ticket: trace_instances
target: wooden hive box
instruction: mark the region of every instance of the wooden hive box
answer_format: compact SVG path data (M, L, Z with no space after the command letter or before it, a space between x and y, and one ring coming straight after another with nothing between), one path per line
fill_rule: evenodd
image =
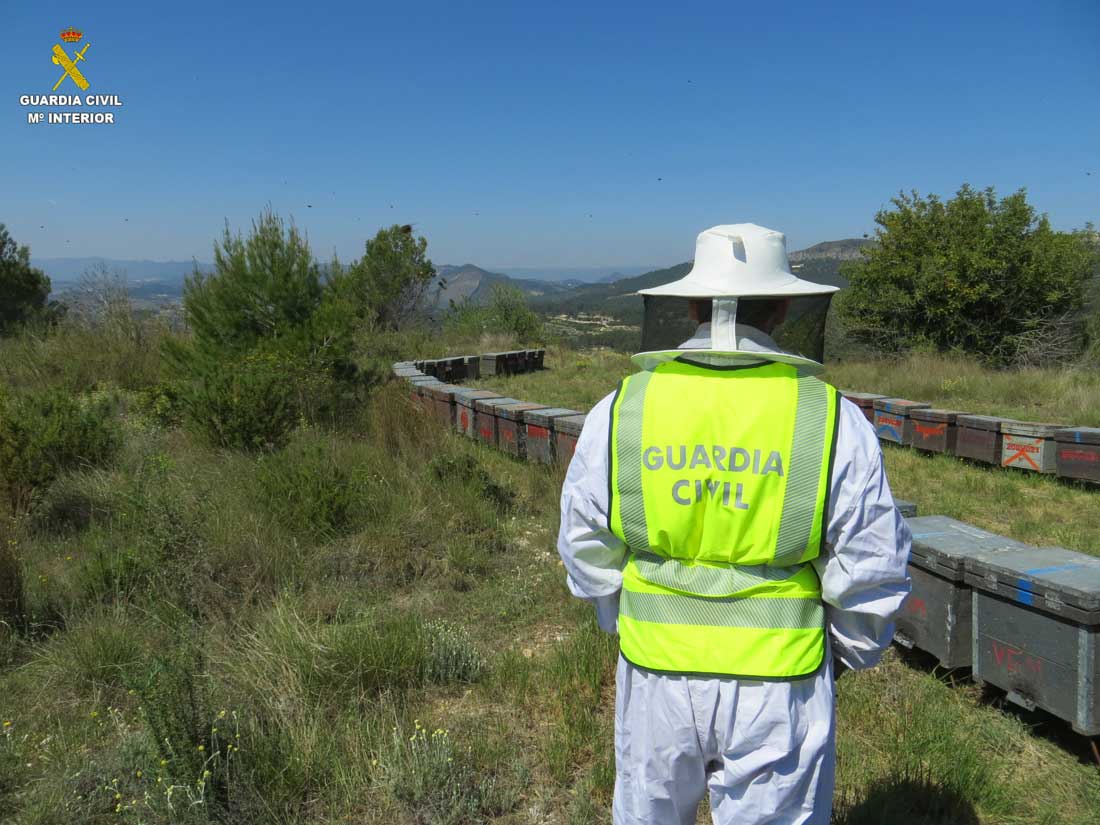
M554 423L557 418L582 415L578 411L565 408L548 408L527 412L524 417L526 432L526 455L530 461L538 463L549 464L553 462Z
M918 514L918 507L915 503L895 498L894 502L897 509L902 516L906 518L916 517Z
M1070 723L1077 732L1087 736L1100 736L1100 559L1058 547L1030 548L966 561L966 580L972 588L973 652L973 675L978 684L987 682L1007 692L1007 699L1030 710L1038 707Z
M897 398L881 398L873 401L874 413L874 423L876 434L881 441L887 441L900 444L906 444L912 438L912 422L910 416L913 410L918 409L929 408L930 404Z
M567 464L571 461L576 448L577 441L587 415L579 414L572 416L565 416L554 419L554 460L559 463Z
M455 415L455 393L459 388L453 385L440 383L432 385L425 385L425 393L431 400L431 412L440 423L449 428L454 427Z
M909 445L919 450L953 455L956 447L957 431L956 421L959 413L955 411L926 408L913 410L910 414L911 421Z
M526 430L525 425L526 417L534 411L540 411L548 408L544 405L529 403L498 407L496 412L498 436L498 446L504 451L514 456L522 458L526 457Z
M1060 430L1055 433L1057 475L1061 477L1100 483L1100 428L1074 427Z
M896 620L895 640L903 646L921 649L935 656L943 666L951 668L971 666L973 650L971 624L972 607L971 588L965 581L965 563L967 559L1005 551L1027 549L1027 545L944 516L927 516L906 519L914 536L909 563L912 590Z
M857 392L842 390L841 395L846 398L859 407L869 422L874 423L874 412L873 401L886 398L886 396L878 394Z
M465 374L467 380L480 378L480 361L481 357L477 355L462 356L465 364Z
M1001 428L1003 424L1013 420L995 416L964 414L957 415L956 455L984 463L1000 465L1003 439Z
M506 359L504 353L485 353L479 356L479 376L486 376L484 377L506 374Z
M534 354L534 370L540 370L544 369L545 349L540 349L533 350Z
M456 412L456 419L455 426L458 431L470 438L477 438L475 401L502 397L499 393L483 390L462 388L455 392Z
M493 398L474 400L475 418L475 436L477 440L489 446L495 447L499 445L498 425L497 412L499 407L526 403L514 398L498 396Z
M1046 474L1053 474L1056 470L1056 445L1054 434L1065 427L1060 425L1013 421L1002 423L1001 430L1003 438L1002 444L1001 465Z
M507 374L513 375L525 372L525 357L523 351L509 351L504 353L506 365Z

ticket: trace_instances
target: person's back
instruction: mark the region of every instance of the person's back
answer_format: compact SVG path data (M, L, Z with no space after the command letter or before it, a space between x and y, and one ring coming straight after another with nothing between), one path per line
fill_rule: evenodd
M619 633L621 654L617 677L615 822L620 823L694 822L698 803L709 790L715 822L828 822L834 765L833 652L850 668L874 665L892 635L891 619L907 592L908 531L893 505L875 435L859 411L811 373L818 366L783 351L767 335L786 312L786 296L776 288L769 307L757 282L746 287L757 300L750 347L733 327L737 284L714 286L717 242L708 236L703 257L712 277L702 290L729 290L714 301L722 346L714 346L708 324L682 349L637 357L650 368L629 378L590 412L563 488L559 547L574 595L594 601L602 628ZM735 248L741 233L770 231L743 224L707 232L735 239L732 258L754 264L752 239ZM699 300L698 285L680 283L662 289ZM782 272L790 290L826 290ZM697 321L710 324L710 302L692 308Z

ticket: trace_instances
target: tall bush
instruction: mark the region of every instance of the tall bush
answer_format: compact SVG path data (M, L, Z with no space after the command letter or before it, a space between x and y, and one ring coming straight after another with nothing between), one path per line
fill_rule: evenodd
M49 278L40 270L31 266L29 247L20 245L10 236L4 224L0 223L0 335L9 335L26 322L46 314L51 286Z
M366 242L364 255L345 268L335 267L332 282L335 291L358 319L377 329L394 331L405 326L423 311L424 298L436 274L433 264L426 254L427 239L413 234L411 225L394 225L380 230L373 239Z
M114 455L120 443L119 431L113 419L113 405L106 399L79 401L60 391L46 390L9 397L0 396L0 481L6 490L11 511L14 515L29 510L36 495L56 479L60 473L80 466L102 464Z
M1038 343L1057 340L1064 352L1067 333L1076 352L1083 344L1083 300L1093 254L1083 233L1056 233L1045 216L1037 214L1021 190L999 200L992 188L980 191L965 185L947 202L934 195L902 194L892 200L893 207L877 213L876 243L863 249L863 259L844 267L851 286L837 304L848 335L881 351L898 351L917 346L970 352L997 363L1010 363L1022 357L1032 358Z

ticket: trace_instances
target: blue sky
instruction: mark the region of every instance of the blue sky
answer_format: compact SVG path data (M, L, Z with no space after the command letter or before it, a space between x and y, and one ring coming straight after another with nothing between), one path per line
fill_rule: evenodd
M1059 228L1100 220L1100 4L1093 0L1036 2L870 3L384 3L22 3L0 0L0 221L39 258L66 256L207 260L222 226L243 227L268 204L306 229L318 257L355 257L379 225L414 221L436 263L474 262L491 268L665 265L691 258L696 232L715 223L752 221L784 230L791 248L871 231L873 214L901 189L950 194L964 181L1006 193L1022 186ZM71 24L86 33L88 92L121 96L114 126L28 125L19 95L48 93L61 71L49 61L59 31ZM77 92L70 79L57 92Z

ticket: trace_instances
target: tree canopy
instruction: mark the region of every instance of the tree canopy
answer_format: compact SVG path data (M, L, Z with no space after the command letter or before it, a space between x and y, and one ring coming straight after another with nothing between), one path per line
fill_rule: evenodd
M19 245L9 234L4 224L0 224L0 335L8 335L24 323L44 315L48 307L48 300L51 289L50 279L40 270L31 266L29 246Z
M934 195L901 194L876 215L875 243L863 250L863 258L844 267L850 286L838 304L848 334L883 351L893 352L917 346L966 351L998 363L1012 363L1058 338L1060 354L1083 343L1085 292L1096 257L1086 232L1059 233L1027 201L1024 189L999 199L992 188L979 191L966 184L947 202Z

